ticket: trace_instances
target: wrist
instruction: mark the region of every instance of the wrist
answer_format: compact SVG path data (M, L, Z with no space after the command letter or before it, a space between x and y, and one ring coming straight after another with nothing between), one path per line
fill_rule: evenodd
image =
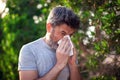
M57 70L61 71L64 67L64 65L57 63L56 62L55 68L56 66Z
M78 69L78 65L76 64L72 65L69 65L70 70L74 70Z

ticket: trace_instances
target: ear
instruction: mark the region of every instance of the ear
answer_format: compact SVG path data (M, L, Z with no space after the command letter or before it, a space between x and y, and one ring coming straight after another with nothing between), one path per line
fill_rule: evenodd
M47 32L51 32L52 28L52 26L49 22L48 24L47 22L46 27Z

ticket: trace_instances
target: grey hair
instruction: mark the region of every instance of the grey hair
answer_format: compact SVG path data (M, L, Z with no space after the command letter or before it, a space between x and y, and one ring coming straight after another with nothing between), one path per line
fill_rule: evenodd
M54 8L53 8L49 14L47 21L47 23L51 23L53 27L54 26L57 26L62 24L66 24L72 28L75 29L79 29L80 25L80 20L78 16L70 9L67 8L63 6L58 6Z

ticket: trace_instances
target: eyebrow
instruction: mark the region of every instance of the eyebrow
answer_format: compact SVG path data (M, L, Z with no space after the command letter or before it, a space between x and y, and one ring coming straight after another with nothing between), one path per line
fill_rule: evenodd
M69 35L72 35L76 33L76 31L71 34Z

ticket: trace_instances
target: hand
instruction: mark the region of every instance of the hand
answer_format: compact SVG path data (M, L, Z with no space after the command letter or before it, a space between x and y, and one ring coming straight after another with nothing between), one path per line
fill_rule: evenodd
M77 53L77 52L75 48L73 49L74 51L73 57L72 55L69 59L69 62L68 62L70 70L70 76L71 74L70 79L71 80L83 80L80 74L79 69L76 63L76 61L77 55L76 57Z
M57 63L55 64L58 64L61 69L63 69L66 65L68 63L69 55L71 49L70 42L68 38L63 38L62 42L61 43L58 47L56 51L56 53Z
M68 62L69 66L69 67L76 66L77 54L77 52L75 48L73 48L73 56L70 57Z

